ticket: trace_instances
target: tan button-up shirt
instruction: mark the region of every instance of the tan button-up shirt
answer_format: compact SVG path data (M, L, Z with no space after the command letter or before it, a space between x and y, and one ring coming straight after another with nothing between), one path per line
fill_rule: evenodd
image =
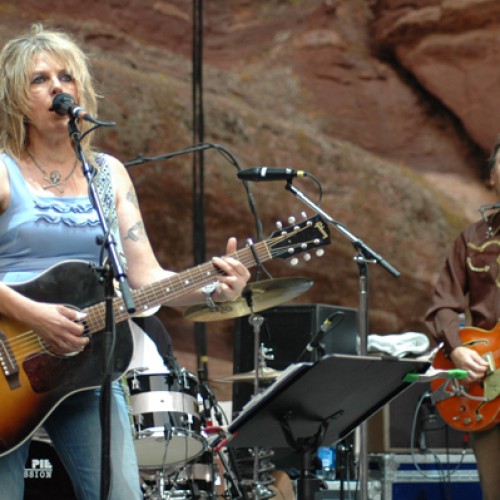
M458 315L469 310L472 326L488 330L492 329L500 319L500 212L496 212L486 221L482 220L464 229L454 241L436 285L431 306L425 317L436 340L445 342L445 352L449 353L456 347L461 345Z

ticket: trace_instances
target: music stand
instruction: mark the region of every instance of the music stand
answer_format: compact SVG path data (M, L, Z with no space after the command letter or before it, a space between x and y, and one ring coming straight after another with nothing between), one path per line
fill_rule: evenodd
M313 364L307 363L292 365L275 383L248 403L228 427L232 437L228 445L237 448L245 447L291 448L302 455L302 469L297 484L298 500L313 500L315 492L320 490L322 482L312 474L312 456L321 444L332 445L346 437L360 424L392 399L413 384L403 381L404 376L409 372L422 373L430 366L430 362L407 359L332 354L324 357Z

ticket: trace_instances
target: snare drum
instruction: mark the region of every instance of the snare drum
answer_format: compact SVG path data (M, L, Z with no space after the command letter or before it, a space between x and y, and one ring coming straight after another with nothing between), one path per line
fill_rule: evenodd
M198 379L191 373L183 369L176 374L172 372L160 373L148 373L135 371L126 376L131 396L130 400L134 423L135 446L140 469L160 469L166 466L173 466L186 463L195 459L207 449L207 442L201 433L202 423L199 408L199 386Z

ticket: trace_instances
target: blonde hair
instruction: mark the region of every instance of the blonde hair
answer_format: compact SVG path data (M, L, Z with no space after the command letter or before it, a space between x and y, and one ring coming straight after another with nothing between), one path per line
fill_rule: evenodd
M40 53L44 52L48 53L64 64L74 79L77 95L78 104L93 116L97 117L97 101L92 78L85 53L81 50L72 36L64 32L46 29L41 24L35 24L28 33L13 39L6 44L0 54L0 111L4 114L0 130L0 148L15 158L21 158L27 148L29 140L26 122L29 111L29 103L30 79L35 57ZM85 153L89 154L91 150L91 133L82 140L82 146ZM82 133L89 129L90 124L85 122L80 125Z

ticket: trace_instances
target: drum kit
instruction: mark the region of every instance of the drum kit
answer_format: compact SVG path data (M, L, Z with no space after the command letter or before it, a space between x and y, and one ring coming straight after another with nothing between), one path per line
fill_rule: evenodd
M250 463L251 478L242 478L238 470L237 460L234 451L226 447L227 441L223 428L229 422L207 383L199 380L194 374L178 366L171 358L166 364L165 373L150 373L146 370L128 373L127 377L133 421L135 443L145 499L153 500L226 499L265 499L280 495L267 474L275 468L269 460L273 450L252 449L241 459L243 463ZM277 278L248 284L242 298L227 304L223 304L215 310L199 306L190 307L184 313L185 318L195 321L217 321L249 315L257 318L257 324L264 320L256 313L291 300L309 289L313 282L303 278ZM282 373L266 366L265 360L270 359L269 350L260 344L259 333L261 324L254 326L255 344L258 348L255 354L255 369L245 373L235 374L220 380L229 383L254 383L257 393L261 384L268 386Z

